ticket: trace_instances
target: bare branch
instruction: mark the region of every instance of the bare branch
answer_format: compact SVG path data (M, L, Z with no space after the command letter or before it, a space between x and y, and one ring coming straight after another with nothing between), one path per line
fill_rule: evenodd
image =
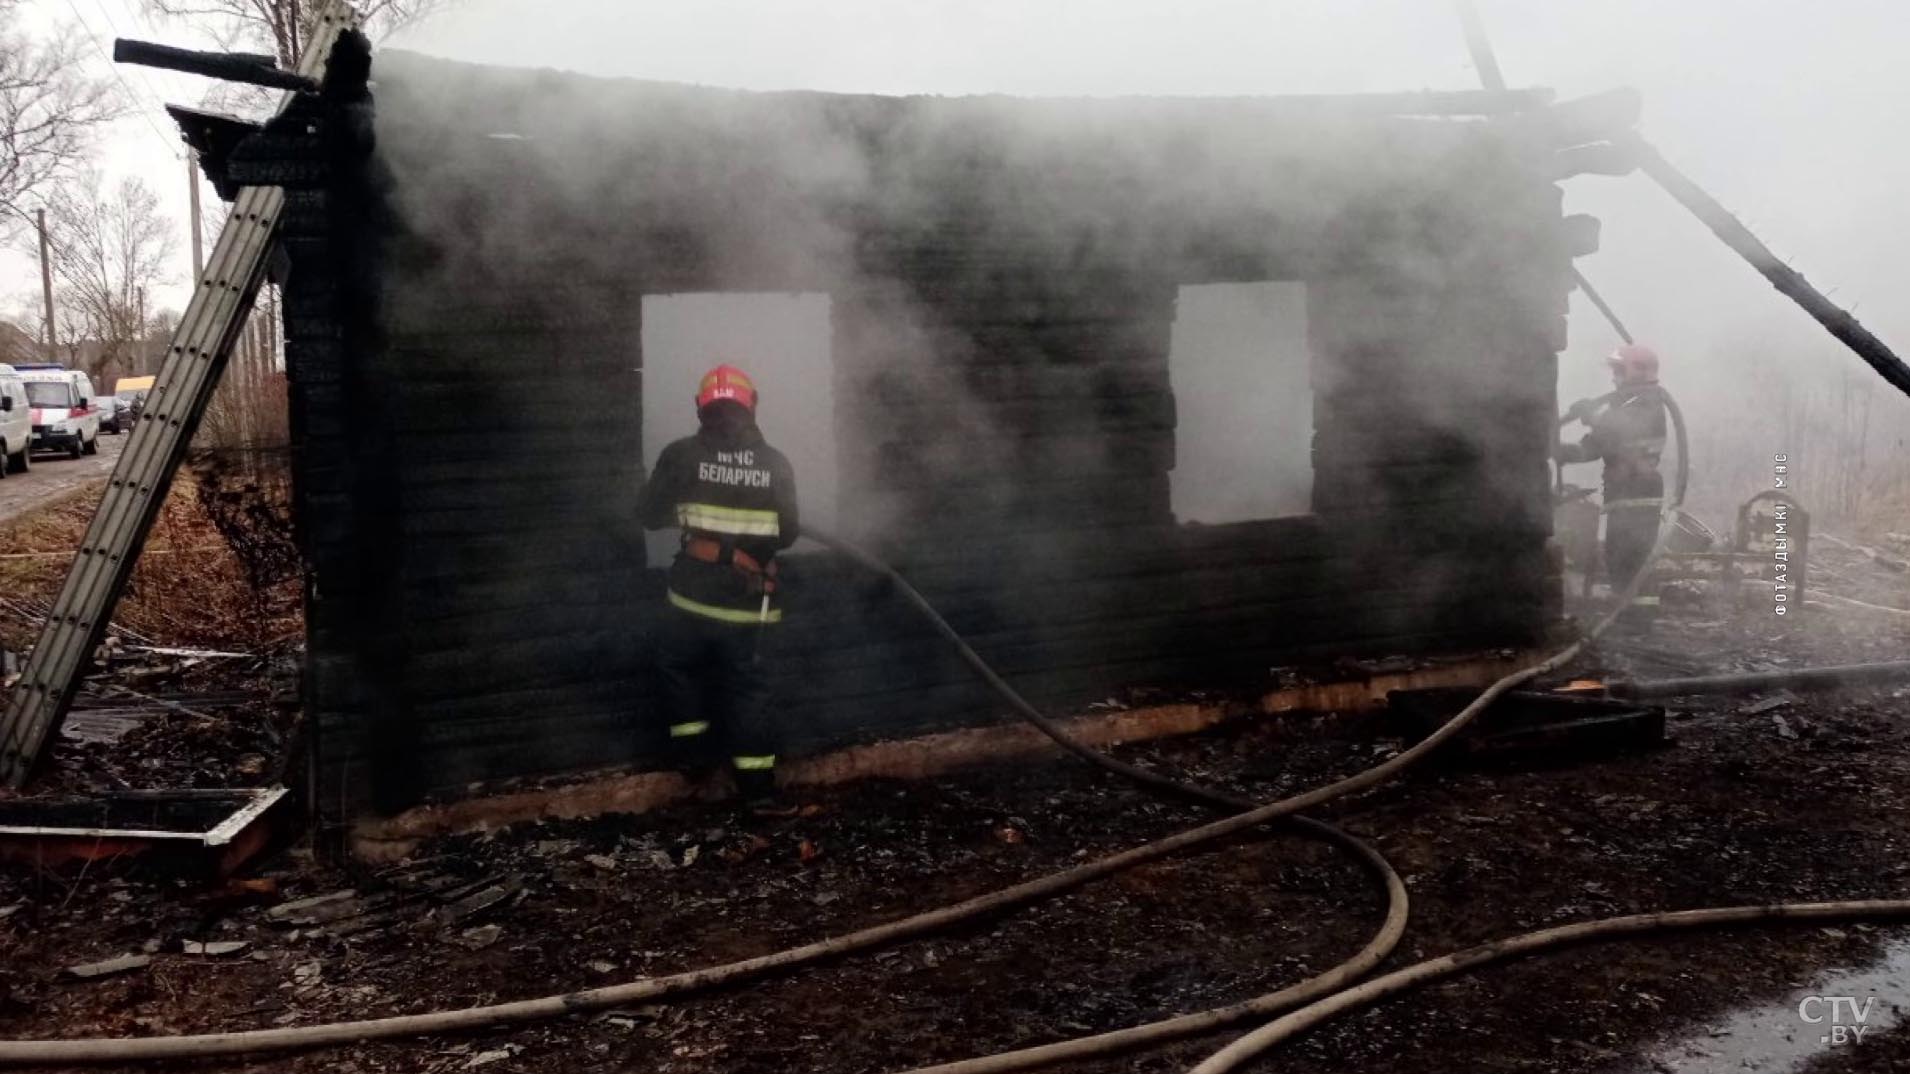
M14 2L0 2L0 238L10 238L27 214L26 200L52 183L72 176L84 157L96 128L120 114L123 104L109 82L84 75L84 40L72 26L36 40L18 27Z
M172 222L158 212L158 197L138 178L129 178L110 191L102 191L99 175L90 170L57 191L47 206L52 268L58 286L59 336L69 361L104 382L109 371L132 372L138 361L138 345L149 333L148 297L168 280L166 267L173 255L175 238ZM20 241L21 248L33 247L37 239L29 235Z

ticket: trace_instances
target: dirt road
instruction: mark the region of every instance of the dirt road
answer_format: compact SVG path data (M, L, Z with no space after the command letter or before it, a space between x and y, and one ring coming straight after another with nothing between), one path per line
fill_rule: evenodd
M35 454L30 473L10 475L0 482L0 525L7 522L110 473L127 438L123 435L101 435L98 454L74 460L63 455Z

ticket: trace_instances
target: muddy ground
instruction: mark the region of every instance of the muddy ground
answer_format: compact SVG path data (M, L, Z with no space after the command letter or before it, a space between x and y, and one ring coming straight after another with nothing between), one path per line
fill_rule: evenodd
M317 1022L532 996L730 961L905 915L1157 837L1203 819L1200 809L1161 802L1074 763L1057 760L914 784L868 783L805 796L805 815L760 820L720 804L442 839L395 868L318 865L295 850L260 865L239 886L211 887L120 865L95 866L82 876L0 871L0 1035L13 1037L192 1032ZM257 1071L883 1072L1069 1037L1237 1000L1324 969L1355 950L1379 921L1379 897L1365 873L1328 847L1272 833L1136 870L1081 892L962 931L700 998L477 1035L369 1045L226 1066ZM1910 684L1815 693L1685 699L1672 707L1669 746L1648 752L1515 765L1433 766L1330 808L1324 816L1371 840L1407 878L1413 921L1392 966L1542 926L1626 912L1750 902L1902 896L1910 887ZM1589 947L1483 971L1343 1019L1282 1048L1258 1069L1301 1071L1688 1070L1663 1055L1714 1052L1715 1069L1895 1070L1910 1065L1910 1033L1874 1028L1860 1046L1821 1050L1802 1067L1715 1035L1732 1009L1787 998L1832 967L1866 964L1910 928L1849 925L1726 932ZM1645 676L1902 658L1910 618L1812 607L1781 620L1761 612L1733 620L1684 607L1645 645L1607 646L1576 670ZM1123 750L1125 757L1272 800L1370 765L1402 746L1377 721L1287 716L1237 722L1209 735ZM1835 563L1844 593L1910 608L1905 575L1850 554ZM1178 1072L1225 1041L1224 1035L1064 1070ZM119 976L72 980L63 967L152 949L151 964ZM176 953L180 940L244 940L246 949L218 959ZM285 902L350 890L351 897L287 914Z

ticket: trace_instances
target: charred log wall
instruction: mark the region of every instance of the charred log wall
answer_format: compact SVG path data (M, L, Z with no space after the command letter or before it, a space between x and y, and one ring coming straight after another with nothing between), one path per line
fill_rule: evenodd
M314 623L311 703L321 742L320 799L342 812L499 780L642 761L653 707L646 652L661 612L661 570L647 564L633 513L641 460L641 296L679 291L808 290L831 294L844 527L893 559L1032 698L1066 704L1132 686L1259 682L1270 663L1359 651L1449 650L1533 641L1555 612L1546 468L1570 254L1542 155L1483 123L1412 123L1335 109L1231 102L959 102L742 94L478 69L399 56L379 72L379 211L359 217L375 292L353 305L376 324L342 355L340 393L312 383L294 396L310 459L346 459L350 479L306 482L300 504L317 593L375 588ZM1177 421L1167 359L1180 284L1257 279L1306 281L1313 340L1315 510L1306 516L1224 526L1180 526L1168 508ZM830 556L790 558L788 620L772 647L791 754L995 717L992 700L888 592Z

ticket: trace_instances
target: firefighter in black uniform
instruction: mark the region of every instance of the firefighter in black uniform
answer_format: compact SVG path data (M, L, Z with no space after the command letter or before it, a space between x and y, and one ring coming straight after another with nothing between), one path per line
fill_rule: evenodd
M1666 440L1666 413L1658 381L1659 359L1649 347L1627 344L1609 358L1615 390L1602 398L1578 401L1567 412L1565 419L1585 421L1590 431L1578 444L1560 444L1557 457L1564 463L1603 460L1603 508L1606 518L1604 563L1607 580L1614 590L1624 587L1646 563L1658 533L1665 489L1659 463ZM1636 630L1648 629L1657 615L1658 594L1642 589L1620 616L1620 623Z
M666 711L669 751L678 765L697 777L717 766L726 752L743 798L758 802L774 798L777 744L762 661L765 636L781 620L775 555L798 539L799 523L793 472L786 456L767 444L755 421L758 394L748 377L735 367L721 364L703 377L696 398L700 430L665 447L638 499L644 528L681 527L681 544L669 573L669 612L658 642L658 668Z

